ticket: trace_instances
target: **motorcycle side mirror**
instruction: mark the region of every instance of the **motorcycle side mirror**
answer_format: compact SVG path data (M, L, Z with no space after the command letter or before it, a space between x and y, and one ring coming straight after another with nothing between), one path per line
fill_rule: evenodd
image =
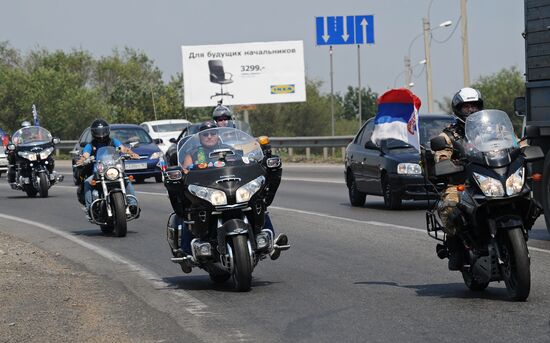
M10 151L14 151L15 149L15 145L13 144L8 144L6 147L7 150Z
M85 142L80 142L79 144L81 148L82 146L82 148L86 146L88 144Z
M53 138L52 141L53 144L56 145L60 143L61 142L59 138Z
M514 100L514 111L517 116L521 117L525 116L526 108L526 101L525 97L516 97Z
M540 127L538 126L529 125L525 127L524 135L525 135L522 139L522 140L532 138L539 137L540 135Z
M181 166L177 165L179 166L173 166L167 167L167 168L164 172L164 180L167 181L179 181L183 178L183 174Z
M535 161L544 159L544 153L541 148L540 146L527 146L523 148L522 149L523 155L525 156L525 160L528 162L533 162Z
M439 162L435 164L435 175L437 176L441 176L455 174L463 171L464 167L460 165L455 165L452 161L447 159Z
M433 137L430 141L430 146L432 151L440 151L445 149L448 148L448 145L444 137L440 136L435 136L437 137Z
M367 149L373 149L380 150L380 146L379 148L375 143L370 140L369 140L365 143L364 147Z
M169 142L172 143L176 143L177 142L176 138L170 138Z

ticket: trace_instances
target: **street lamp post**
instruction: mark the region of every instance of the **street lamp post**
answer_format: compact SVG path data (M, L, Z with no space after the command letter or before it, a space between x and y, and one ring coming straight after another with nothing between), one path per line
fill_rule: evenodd
M412 79L412 68L410 62L411 50L414 43L420 36L424 36L424 43L425 57L424 61L419 64L426 63L426 75L428 106L428 111L432 112L433 107L432 84L432 75L430 54L430 50L431 32L439 28L452 26L452 21L448 20L443 22L436 27L430 28L429 20L427 18L423 18L423 32L414 37L410 43L408 49L408 53L405 59L405 68L407 75L407 79L410 76ZM406 84L412 83L412 80Z

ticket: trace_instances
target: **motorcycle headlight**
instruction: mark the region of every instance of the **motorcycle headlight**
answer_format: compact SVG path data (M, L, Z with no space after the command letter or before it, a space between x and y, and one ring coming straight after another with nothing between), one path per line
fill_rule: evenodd
M112 181L117 179L118 178L120 173L118 169L113 167L109 168L108 168L105 173L105 178Z
M265 182L265 178L264 176L260 176L237 189L236 195L236 199L237 203L240 203L249 201L252 196L259 190L264 183Z
M206 187L194 185L189 185L188 188L191 193L196 196L209 202L214 206L227 205L227 196L223 191Z
M19 154L18 155L30 161L36 161L37 159L37 155L34 153L27 151L21 151L17 153Z
M418 175L422 174L422 170L419 164L415 163L399 163L397 167L397 173L399 174L412 175Z
M150 157L150 159L157 159L161 157L162 155L163 157L163 153L161 152L157 152L153 153Z
M45 160L43 159L47 159L49 155L53 152L54 148L52 147L50 147L40 152L40 159Z
M518 170L508 177L506 181L506 194L509 196L519 193L522 189L524 184L524 167L519 167Z
M489 197L499 197L504 196L504 189L502 184L499 180L479 174L474 172L473 175L480 188L485 195Z

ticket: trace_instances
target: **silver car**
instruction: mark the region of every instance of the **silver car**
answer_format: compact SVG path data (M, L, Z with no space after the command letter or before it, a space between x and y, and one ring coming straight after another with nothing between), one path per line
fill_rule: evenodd
M6 173L8 169L8 164L7 157L4 146L0 145L0 176L4 173Z

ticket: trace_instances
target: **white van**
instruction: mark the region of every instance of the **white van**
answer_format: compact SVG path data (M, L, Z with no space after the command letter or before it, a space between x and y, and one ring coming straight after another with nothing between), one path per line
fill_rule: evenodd
M140 124L149 134L154 140L158 138L162 140L158 145L162 152L166 153L167 148L172 144L168 141L172 138L177 138L181 131L192 123L187 120L183 119L169 119L165 120L161 120L144 122Z

